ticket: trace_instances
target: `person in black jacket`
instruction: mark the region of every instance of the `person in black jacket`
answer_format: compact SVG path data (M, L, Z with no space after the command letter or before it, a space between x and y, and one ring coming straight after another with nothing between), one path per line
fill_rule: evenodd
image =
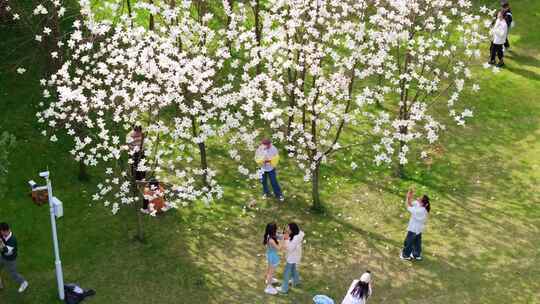
M18 248L17 241L15 237L11 231L9 225L6 223L0 223L0 269L5 266L6 270L10 275L20 286L18 291L21 293L25 291L29 284L17 271L16 261L18 254Z
M508 34L509 32L513 21L513 18L510 6L507 0L502 0L501 3L502 8L503 16L507 24L508 29ZM507 37L504 46L507 51L510 47L510 45L508 39L508 35L507 33Z

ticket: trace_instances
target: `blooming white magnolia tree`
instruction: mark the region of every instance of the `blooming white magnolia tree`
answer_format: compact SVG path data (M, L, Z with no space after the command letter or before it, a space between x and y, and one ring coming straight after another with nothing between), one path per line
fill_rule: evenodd
M468 92L477 92L480 88L474 81L471 67L481 56L480 47L486 45L485 29L487 13L487 9L483 8L477 13L471 1L466 0L454 1L435 1L425 0L403 1L392 0L388 1L375 1L377 12L370 17L370 28L376 32L376 40L384 55L382 68L377 71L379 83L378 91L385 95L384 102L385 109L371 115L375 121L374 134L380 136L380 143L375 145L377 163L389 163L397 157L399 175L403 174L403 167L408 161L411 146L416 142L422 158L429 157L429 146L437 141L440 135L446 128L441 121L446 118L441 108L447 107L446 113L459 125L464 125L466 119L473 116L473 112L468 104L464 103L463 96Z
M70 49L70 60L44 84L48 87L44 96L55 96L38 115L39 120L53 129L47 134L55 142L58 132L64 132L73 137L75 144L71 152L75 158L91 166L100 165L105 168L106 178L98 185L99 191L92 198L103 201L115 214L123 204L131 204L141 199L129 166L133 161L133 152L124 138L127 131L134 125L141 125L145 136L143 147L145 157L138 165L138 170L147 172L147 177L153 176L167 186L165 192L168 201L174 207L199 199L208 202L222 195L222 190L215 180L215 171L194 161L205 153L204 144L207 139L216 136L224 123L218 114L232 108L231 85L217 79L229 57L228 48L225 43L208 24L214 17L206 12L196 19L190 15L190 1L183 1L180 6L143 4L133 6L133 12L144 10L164 17L163 22L155 24L149 28L140 25L124 14L119 22L114 24L108 20L97 20L87 8L85 23L74 23L76 29L66 44ZM72 126L81 125L89 131L85 137L79 136ZM202 176L204 183L198 183Z
M360 116L362 107L373 102L378 97L366 81L381 65L379 50L373 42L366 27L369 7L366 1L294 1L269 1L266 10L261 13L262 26L258 43L256 35L244 41L243 48L250 50L242 77L243 81L240 97L244 99L241 108L248 120L233 136L233 141L245 142L251 150L255 147L253 131L262 120L267 128L263 133L271 133L274 141L283 143L288 154L304 173L304 180L311 181L313 205L316 209L321 207L319 195L319 179L320 167L333 153L341 148L340 140L347 127L369 118Z
M91 166L102 165L106 175L93 199L104 201L116 213L121 206L141 200L129 168L133 155L124 138L131 125L140 124L146 136L143 145L145 158L139 163L139 169L167 184L166 194L174 206L201 199L208 202L223 193L215 179L216 173L208 164L205 145L212 139L227 145L231 158L241 162L237 170L256 179L260 173L250 170L244 163L252 163L252 154L245 151L254 151L261 134L270 134L275 142L280 142L311 184L314 208L320 208L319 179L321 165L346 145L344 139L351 130L366 129L369 124L381 143L375 146L377 163L390 163L395 157L402 166L407 162L411 143L432 144L444 128L440 120L440 101L446 102L451 117L460 125L473 112L458 102L465 91L480 89L472 81L471 63L480 55L478 47L484 40L481 16L474 14L471 1L419 0L349 0L339 1L271 0L264 2L256 1L247 7L240 1L223 1L219 7L226 15L225 21L211 14L208 1L127 1L128 12L121 9L125 1L109 1L102 7L122 13L117 19L101 13L99 19L94 15L88 0L80 0L82 20L74 23L74 32L65 43L69 53L68 60L50 79L42 81L45 97L51 97L37 117L52 130L45 132L53 142L61 132L74 138L73 157Z

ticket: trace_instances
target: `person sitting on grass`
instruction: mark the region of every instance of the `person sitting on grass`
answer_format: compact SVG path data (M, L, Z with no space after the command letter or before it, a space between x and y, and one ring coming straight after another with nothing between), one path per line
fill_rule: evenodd
M304 236L304 232L300 230L299 226L295 223L289 223L286 230L283 235L283 247L286 251L286 264L284 273L283 277L283 281L281 286L277 288L278 292L285 294L288 292L289 284L289 280L292 275L293 287L300 285L300 279L299 274L297 268L301 260L302 254L302 245Z
M504 55L503 48L507 38L508 27L506 22L502 11L500 11L497 16L497 19L492 29L491 28L492 39L491 54L489 64L495 65L495 57L497 56L499 60L498 64L496 66L500 68L504 66L504 58L503 60Z
M270 182L275 195L280 201L285 201L279 184L277 180L276 171L276 167L279 161L279 156L277 148L273 145L269 139L264 139L259 147L256 152L255 156L255 160L258 165L261 166L262 175L261 176L261 181L263 188L263 195L265 198L270 196L270 191L268 187L267 180L270 179Z
M353 280L347 293L342 302L342 304L363 304L367 303L367 299L371 296L372 292L372 284L371 273L369 270L361 275L360 279L356 280Z
M408 226L408 230L406 238L404 242L404 246L399 257L403 260L412 260L410 259L422 260L422 235L430 210L430 203L429 198L426 194L414 201L413 200L414 192L412 189L408 191L406 200L407 202L407 209L411 214L410 220Z
M280 259L278 252L280 248L278 239L277 234L277 225L274 223L269 223L266 227L264 236L263 240L263 244L266 248L266 255L268 264L267 269L265 276L265 285L266 283L265 293L269 294L274 295L278 293L277 289L271 285L278 282L273 276L278 265L279 265Z

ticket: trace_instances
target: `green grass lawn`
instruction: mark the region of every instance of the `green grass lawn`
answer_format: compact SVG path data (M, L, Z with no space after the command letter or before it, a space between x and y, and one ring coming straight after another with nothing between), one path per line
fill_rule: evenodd
M482 92L471 100L477 116L464 129L454 127L441 139L446 152L429 168L417 163L408 167L408 180L397 180L384 168L374 168L365 149L337 155L337 161L323 168L323 198L327 207L327 214L314 214L309 211L309 186L287 165L280 167L280 179L288 199L284 204L260 200L259 185L243 179L233 169L220 175L225 188L225 198L208 208L198 205L177 210L157 218L145 218L147 243L132 241L136 229L135 210L126 207L116 216L89 199L99 176L94 172L91 182L82 183L77 180L77 167L68 154L69 144L51 143L39 135L39 127L35 120L40 91L38 84L41 71L38 61L23 75L17 75L12 67L0 70L0 131L6 130L18 137L18 145L10 158L11 163L6 196L0 202L0 220L11 223L20 243L19 270L31 282L28 291L19 296L13 282L1 271L6 288L0 291L0 304L57 303L48 209L31 204L27 180L38 179L38 172L47 168L51 171L56 195L64 202L65 216L58 222L65 281L96 289L97 295L86 302L99 304L176 303L309 303L315 294L326 294L340 302L351 281L367 268L374 272L374 293L370 303L540 303L540 152L540 1L512 1L517 26L511 32L512 51L507 54L507 68L496 74L480 70ZM286 296L265 296L263 278L266 265L261 241L265 224L270 221L286 222L297 221L306 233L303 262L300 269L303 285ZM408 217L402 200L409 184L432 196L433 208L424 238L425 261L417 263L401 262L398 257ZM0 54L9 62L33 51L24 48L16 52L0 38ZM210 161L226 165L220 151L213 146ZM352 157L363 166L352 173L348 167ZM253 199L258 200L257 209L242 208Z

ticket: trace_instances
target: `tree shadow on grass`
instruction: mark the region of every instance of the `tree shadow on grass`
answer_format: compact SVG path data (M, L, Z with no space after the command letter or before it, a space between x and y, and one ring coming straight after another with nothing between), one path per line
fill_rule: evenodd
M519 67L507 64L504 68L505 69L511 72L519 75L527 79L535 81L540 81L540 73L535 72L528 69L519 68Z

